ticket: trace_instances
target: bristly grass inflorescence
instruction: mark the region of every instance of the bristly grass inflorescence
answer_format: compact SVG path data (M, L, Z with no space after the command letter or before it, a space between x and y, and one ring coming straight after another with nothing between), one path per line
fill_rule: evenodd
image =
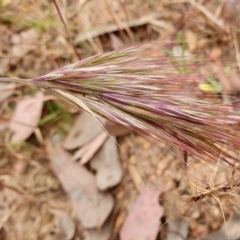
M154 42L147 44L143 44L104 54L93 56L34 79L30 80L30 82L52 93L63 97L78 105L95 116L100 115L116 123L131 129L143 135L168 144L172 144L190 153L215 163L221 153L222 158L233 166L238 159L227 151L222 149L226 142L230 144L232 149L237 149L240 144L240 138L233 129L232 125L237 124L240 120L240 114L234 110L231 104L223 104L219 98L206 99L197 97L201 92L197 86L213 73L207 70L208 60L195 60L188 61L182 56L176 56L169 54L169 48L173 43Z

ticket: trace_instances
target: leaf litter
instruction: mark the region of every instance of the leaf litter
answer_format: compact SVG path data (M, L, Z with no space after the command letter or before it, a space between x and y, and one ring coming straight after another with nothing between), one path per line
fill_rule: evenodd
M14 198L13 196L14 201L21 200L25 204L24 207L18 207L14 208L5 215L5 219L8 219L3 229L11 239L28 239L29 237L33 239L37 235L47 239L49 231L51 236L49 239L57 239L66 235L71 236L74 228L72 224L69 228L69 233L65 232L60 220L52 220L56 218L51 210L50 212L43 203L38 205L34 202L36 198L31 198L26 201L26 197L29 196L35 195L42 200L45 198L50 200L51 204L49 205L62 209L62 211L67 212L71 206L70 200L65 199L60 202L62 203L56 203L53 199L54 196L61 196L67 198L65 193L61 192L61 188L59 182L47 171L47 178L46 175L46 170L49 166L44 165L44 168L41 168L42 162L38 163L34 160L34 164L27 163L26 172L30 175L26 177L25 172L21 174L17 174L20 179L23 178L20 182L14 184L21 190L32 190L24 195L24 191L21 194L13 190L5 191L9 188L4 188L3 193L10 196L10 191L13 192ZM181 180L182 175L178 173L175 162L178 161L177 153L172 154L173 149L169 153L166 147L161 146L158 148L152 143L138 136L134 136L135 147L132 146L132 138L126 136L120 139L120 147L125 146L125 152L124 154L120 148L121 158L121 162L123 169L123 176L121 184L111 191L118 201L115 200L115 204L120 210L121 214L119 214L116 220L112 220L113 224L112 230L116 236L118 232L117 229L121 229L122 225L125 221L128 212L130 214L138 195L139 190L141 193L142 185L137 191L136 186L127 172L127 167L130 163L133 167L135 172L134 176L137 175L143 185L147 182L159 182L160 177L165 179L164 183L166 191L171 191L175 188L178 196L180 196L188 190L193 192L196 188L195 184L188 189L186 185L193 182ZM71 62L71 57L67 57L68 48L62 44L59 51L59 44L56 49L56 41L58 45L61 41L58 39L51 44L49 42L55 40L58 29L55 29L56 33L50 37L48 36L47 44L43 47L39 46L44 56L41 56L35 47L27 51L29 52L23 54L28 58L39 57L39 61L34 62L27 60L23 61L22 70L18 70L18 65L12 64L16 67L17 72L16 76L21 76L25 72L31 72L33 69L40 72L49 72L49 65L52 68L59 64L63 64ZM195 210L190 217L189 226L191 233L198 229L200 231L200 227L205 227L206 231L212 230L218 228L223 223L219 219L221 215L219 208L216 212L216 207L211 204L209 209L201 205L206 205L206 201L203 201L203 204L199 201L196 205L200 206L199 210ZM193 11L194 17L198 25L191 25L193 21L189 21L185 24L192 32L196 32L196 29L199 30L205 29L204 25L206 22L203 16L200 16ZM210 44L214 45L217 38L213 29L206 31L206 35L211 36L199 40L204 40ZM86 137L81 146L82 148L92 143L97 135L88 138ZM150 26L147 31L142 29L140 34L136 33L136 39L144 38L144 32L151 33L152 24L149 24ZM168 15L166 22L170 19L177 16L180 11L176 11L176 15L170 12L164 11ZM95 228L90 230L94 232L93 236L99 238L101 230ZM97 27L98 22L104 24L93 17L91 24L91 26ZM107 18L104 18L103 12L99 12L98 16L105 21L109 22L109 13ZM59 225L57 230L55 231L56 235L52 236L54 225L50 222L55 222L55 225ZM178 206L169 204L168 199L164 206L167 210L166 204L176 209ZM90 168L92 159L89 158L85 168ZM214 218L212 218L207 215L207 211L213 211ZM121 7L117 4L114 10L115 15ZM69 148L70 151L80 147L73 144L73 147ZM85 6L86 9L93 7L94 3L89 3L90 5ZM199 166L195 166L195 172L201 171ZM26 222L25 226L16 225L20 222ZM226 199L223 199L224 210L228 204L225 203ZM22 184L23 181L27 185L22 189L22 186L17 186ZM10 171L9 161L7 161L7 171ZM29 15L30 16L37 13L30 10ZM109 219L108 216L105 222L104 221L103 228ZM203 44L203 50L206 50L206 45ZM27 229L29 225L33 226L32 229ZM28 221L28 214L30 218L34 220ZM83 124L86 130L88 125ZM200 222L205 222L206 224L201 225ZM60 190L60 195L55 194ZM88 14L88 11L84 11L84 14ZM162 30L157 30L162 34L163 34ZM197 44L198 48L200 44L198 40ZM71 220L67 217L68 220L70 225ZM192 43L191 49L195 48ZM54 55L49 54L51 50ZM74 222L76 227L79 224ZM32 174L28 173L31 169ZM1 169L2 170L6 171L6 168ZM72 158L71 154L68 159ZM124 11L120 11L122 15ZM39 70L39 66L41 66L41 70ZM57 172L55 176L59 176ZM7 200L11 203L11 199ZM165 218L169 218L167 214ZM96 123L101 128L102 126ZM75 229L77 234L78 229ZM142 11L135 11L140 13ZM38 157L38 152L33 158L37 155ZM142 7L145 8L146 4ZM205 180L201 179L200 182ZM29 65L29 68L25 67ZM70 213L66 215L70 216ZM179 214L182 216L185 214ZM18 226L15 228L12 226ZM47 196L50 192L51 194Z
M48 150L49 157L51 161L51 164L63 187L68 194L72 202L74 212L77 218L81 221L82 225L86 228L97 228L102 226L112 210L114 205L114 200L111 194L98 191L94 175L90 172L83 166L75 162L71 161L71 155L66 152L59 146L54 146L49 142L47 146Z
M159 221L163 215L164 210L158 203L159 196L161 193L162 187L158 187L158 191L151 186L147 185L142 191L136 200L136 201L132 207L130 212L126 219L120 232L120 239L123 240L140 239L138 240L152 239L156 239L159 229L161 223Z
M84 239L89 240L99 239L100 240L108 240L112 237L111 236L113 225L114 219L116 214L114 211L109 217L101 229L85 229L83 236L84 236Z
M71 240L73 237L76 231L76 226L74 222L71 218L65 211L59 210L51 210L51 211L54 216L53 224L55 229L55 236L57 231L58 234L57 239L61 240ZM56 235L55 238L56 240Z
M82 164L86 164L94 155L104 143L107 139L109 137L108 133L103 131L103 132L98 135L98 136L89 143L84 146L76 151L73 156L72 159L74 161L80 160L81 165Z
M37 44L39 36L38 32L34 29L29 29L25 31L23 31L19 34L12 35L11 40L12 46L13 44L11 51L12 56L17 57L22 57L28 53L30 51L36 48L37 48Z
M118 152L116 141L116 139L111 136L110 136L106 142L98 152L91 160L90 164L91 168L95 170L96 172L96 180L98 188L98 189L103 190L113 187L119 184L121 181L123 173L119 157Z
M84 111L79 115L64 142L64 147L69 150L72 150L83 146L86 144L103 131L103 129L98 120L88 113ZM107 121L104 119L99 120L104 124Z
M11 143L18 143L25 140L33 133L37 126L38 122L40 119L42 112L43 104L44 100L44 96L42 92L38 92L34 97L25 97L19 101L18 101L14 112L10 122L9 124L9 128L13 133L12 137L11 138Z
M51 209L60 209L64 206L65 211L69 210L69 205L62 195L62 191L56 183L56 179L53 175L51 171L47 168L46 164L40 164L42 156L28 164L28 168L26 174L18 175L14 175L14 170L8 171L1 169L1 173L0 178L1 186L0 199L1 233L7 236L7 239L37 239L36 236L46 240L51 231L53 215Z

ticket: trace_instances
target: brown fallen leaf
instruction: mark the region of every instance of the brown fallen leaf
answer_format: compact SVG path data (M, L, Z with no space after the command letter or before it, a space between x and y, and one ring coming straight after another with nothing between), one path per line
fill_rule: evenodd
M37 126L39 120L41 116L43 105L44 100L44 96L42 92L38 92L34 97L25 97L19 101L18 101L14 112L10 122L9 124L9 128L13 133L11 140L11 143L17 143L26 140L34 131Z
M154 187L147 185L138 197L131 210L120 232L120 240L131 240L135 239L140 240L155 240L157 236L159 230L160 224L160 220L164 212L163 207L159 205L158 200L163 188L161 185L158 191Z
M109 136L107 132L102 132L102 133L98 135L95 139L88 144L76 151L72 158L73 161L76 161L80 159L80 163L82 164L86 164L94 155L104 143L108 137Z
M71 155L65 151L58 145L54 146L48 140L47 145L47 149L50 160L52 167L60 181L63 187L70 197L71 199L75 215L82 223L83 227L88 228L97 228L102 226L111 212L114 204L114 200L112 196L108 193L103 193L98 191L95 178L93 174L88 171L85 167L75 162L71 161Z
M84 111L78 117L68 135L64 143L64 147L69 150L72 150L83 146L90 141L95 137L102 132L103 132L103 129L101 124L102 122L103 126L106 122L106 120L105 119L99 118L100 122L94 117L90 114Z
M93 158L90 163L91 167L98 173L96 175L97 185L100 190L105 190L114 186L115 186L121 182L122 176L123 175L119 157L116 141L116 139L112 137L110 137L105 143L95 156Z

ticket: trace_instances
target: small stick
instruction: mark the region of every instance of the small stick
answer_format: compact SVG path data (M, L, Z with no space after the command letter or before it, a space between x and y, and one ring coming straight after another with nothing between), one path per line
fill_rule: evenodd
M64 26L67 34L68 36L68 38L75 54L80 61L81 59L81 57L76 47L76 46L73 41L70 35L70 33L66 23L61 13L60 9L56 0L53 0L53 2L56 8L62 23L63 23Z

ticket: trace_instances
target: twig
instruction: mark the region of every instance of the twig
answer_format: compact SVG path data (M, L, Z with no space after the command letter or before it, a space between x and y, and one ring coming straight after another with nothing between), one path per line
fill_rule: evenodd
M132 164L129 164L127 167L128 170L133 180L135 186L139 193L141 192L144 186L144 183L142 178L136 166Z
M138 19L135 19L131 21L127 22L120 22L118 25L114 24L109 25L103 28L97 28L83 34L80 34L76 37L75 42L77 43L85 41L89 39L89 36L91 36L91 38L101 35L114 32L114 31L118 31L120 29L124 29L132 27L135 27L147 24L151 22L151 20L153 20L158 18L162 15L159 13L154 13L142 17Z
M62 23L63 23L64 26L69 40L75 54L80 61L81 59L81 57L70 35L70 33L65 21L61 13L60 9L56 0L53 0L53 2L56 8Z

